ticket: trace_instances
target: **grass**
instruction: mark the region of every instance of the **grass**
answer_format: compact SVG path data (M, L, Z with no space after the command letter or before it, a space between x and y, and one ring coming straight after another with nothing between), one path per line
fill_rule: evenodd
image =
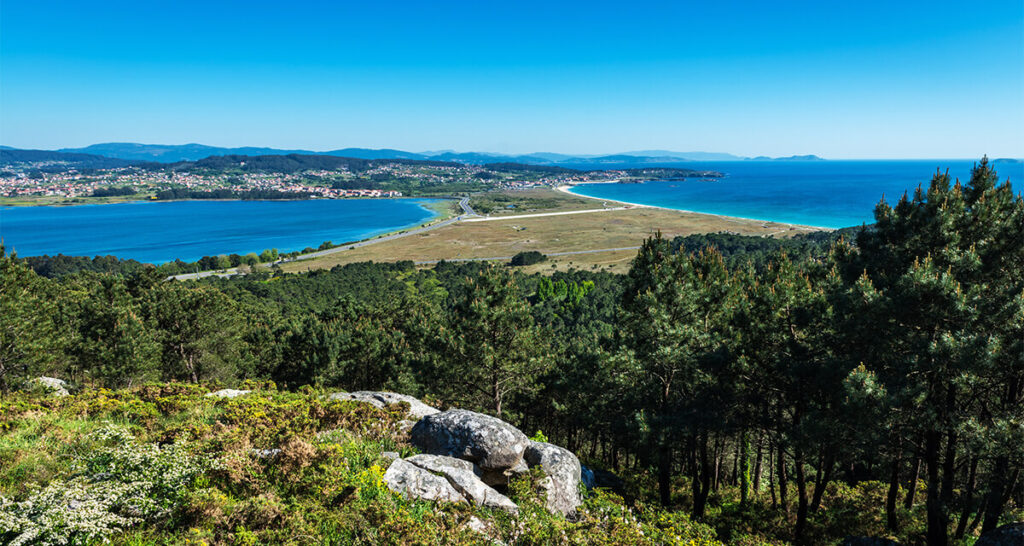
M481 222L460 222L420 234L348 250L311 260L283 264L282 269L291 272L332 267L336 265L366 261L391 261L410 260L422 262L450 259L467 259L510 257L519 252L535 250L545 254L583 250L620 248L638 246L647 238L660 230L665 237L725 231L747 235L788 237L805 231L786 224L650 208L632 209L543 217L505 219ZM625 271L636 250L553 257L547 262L530 267L538 271L550 271L572 267L591 269L596 265L604 270ZM565 206L572 207L576 198L568 196Z
M148 193L139 193L134 195L123 196L101 197L81 196L72 198L60 196L33 196L11 197L0 197L0 206L15 206L19 207L32 206L67 206L97 204L111 204L151 200L152 194Z
M493 216L509 216L513 215L602 208L601 202L595 200L571 195L548 188L535 188L519 191L504 190L485 193L471 198L470 204L478 213ZM510 204L514 208L507 208Z

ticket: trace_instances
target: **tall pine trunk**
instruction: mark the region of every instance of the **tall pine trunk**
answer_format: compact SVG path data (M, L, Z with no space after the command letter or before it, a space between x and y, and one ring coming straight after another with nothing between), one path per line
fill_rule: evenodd
M704 517L706 509L706 504L711 488L712 475L711 460L708 448L708 442L707 433L701 433L697 439L697 455L698 461L694 468L693 489L693 507L692 514L695 519L699 519Z
M1008 459L1005 455L996 458L993 466L986 503L985 515L981 529L982 533L989 531L997 527L1000 518L1002 514L1004 502L1004 490L1008 472Z
M962 539L966 531L971 512L974 507L974 492L976 485L976 477L978 462L978 457L972 457L969 467L967 484L963 496L963 505L956 529L954 533L954 539Z
M899 472L902 462L902 448L897 453L892 462L889 484L886 501L886 515L887 529L892 532L898 531L898 522L896 516L896 507L899 488Z
M753 493L756 497L759 494L762 475L763 450L761 434L759 432L756 442L757 446L754 467L753 486Z
M821 464L823 469L820 474L820 480L815 483L813 499L809 510L813 513L818 511L821 505L823 495L828 485L831 481L835 465L835 456L830 450L824 454Z
M920 473L922 459L919 453L915 452L915 455L911 469L910 476L910 480L907 487L907 491L903 506L908 510L912 509L914 504L917 485Z
M797 447L794 452L794 468L797 485L798 500L797 517L794 535L796 544L804 544L804 537L806 530L806 525L808 509L807 483L804 466L804 456L802 447Z
M667 438L662 438L658 447L659 492L660 499L662 506L669 506L671 503L671 448Z
M781 508L785 513L789 514L789 509L787 497L788 481L785 458L784 447L780 440L778 447L777 460L776 458L779 495L779 504Z
M741 506L746 506L749 499L750 473L749 456L750 446L746 431L742 435L740 443L740 454L739 461L740 470Z
M946 512L946 507L942 505L940 474L940 451L941 435L939 431L932 430L926 433L924 458L927 478L927 495L926 500L927 522L926 541L929 546L948 546L948 516Z

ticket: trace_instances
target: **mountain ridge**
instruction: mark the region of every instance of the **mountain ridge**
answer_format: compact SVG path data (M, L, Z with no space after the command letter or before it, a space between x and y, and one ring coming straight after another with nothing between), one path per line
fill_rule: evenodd
M525 154L507 154L483 152L458 152L449 150L422 152L411 152L397 149L347 148L325 151L260 147L219 147L193 143L177 145L110 142L95 144L79 148L62 148L54 151L65 153L82 153L132 161L152 161L162 163L172 163L180 161L194 161L213 156L240 155L288 155L292 154L346 157L361 159L416 159L478 164L498 162L511 162L540 165L561 165L610 164L637 165L699 161L742 161L750 158L727 153L711 152L677 152L666 150L643 150L609 154L565 154L550 152L537 152ZM817 158L817 156L792 156L778 159Z

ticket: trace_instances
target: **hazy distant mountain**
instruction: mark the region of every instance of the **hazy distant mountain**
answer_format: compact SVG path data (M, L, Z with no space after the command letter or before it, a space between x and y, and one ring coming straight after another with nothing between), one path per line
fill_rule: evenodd
M434 159L436 158L422 154L391 149L346 148L324 152L309 152L305 151L296 153L312 155L325 155L363 159ZM248 154L251 155L270 155L268 154Z
M665 157L688 161L737 161L747 159L747 158L727 153L703 152L699 151L691 152L676 152L665 150L641 150L643 151L626 152L620 155L655 157Z
M121 159L137 161L152 161L164 163L171 163L181 161L193 161L216 155L283 155L291 153L311 153L298 150L282 150L259 147L225 148L208 146L195 143L180 145L161 145L130 143L103 143L80 148L65 148L57 151L71 153L86 153Z
M430 159L425 155L398 150L384 149L347 148L323 152L296 149L292 150L261 147L247 147L229 148L208 146L194 143L179 145L166 145L127 143L103 143L75 149L68 148L57 151L72 153L87 153L129 160L154 161L164 163L171 163L181 161L194 161L213 156L242 155L250 156L298 154L305 155L325 155L363 159Z
M170 145L127 143L103 143L80 148L66 148L58 151L72 153L85 153L135 161L152 161L164 163L183 161L194 161L212 156L243 155L251 156L300 154L305 155L323 155L364 159L405 159L446 161L473 164L508 162L537 165L620 165L624 166L662 164L696 161L736 161L752 159L727 153L705 152L677 152L666 150L644 150L605 155L587 154L574 155L548 152L539 152L519 155L481 152L459 152L448 150L414 152L392 149L347 148L328 151L290 150L260 147L223 148L198 144ZM781 160L818 160L818 156L792 156ZM759 160L773 159L766 157L752 158Z
M555 163L574 159L574 156L563 154L542 152L538 152L534 153L526 154L518 156L522 158L530 158ZM588 156L575 156L576 157L590 157Z

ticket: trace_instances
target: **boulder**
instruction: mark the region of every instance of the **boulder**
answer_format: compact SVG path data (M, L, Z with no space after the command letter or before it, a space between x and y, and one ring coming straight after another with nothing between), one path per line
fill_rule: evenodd
M437 409L425 404L412 396L383 391L359 391L350 393L346 392L334 393L329 398L335 400L351 400L369 403L378 408L383 408L389 404L396 404L400 402L405 402L409 404L410 408L408 415L414 419L418 420L428 415L439 413Z
M497 418L466 410L454 409L426 416L415 425L411 432L411 442L428 454L441 455L463 459L477 464L483 472L513 470L522 463L524 451L530 443L526 435L511 425Z
M420 454L405 458L406 461L435 474L443 475L460 494L467 499L480 506L500 509L514 514L518 513L518 508L511 500L483 482L480 478L480 470L471 462L446 456Z
M43 388L51 394L55 396L67 396L71 393L67 390L68 384L63 380L56 378L42 376L28 380L28 382L31 386Z
M568 515L574 512L582 502L578 486L581 480L581 466L576 456L564 448L543 442L531 442L525 450L524 455L526 462L531 466L540 466L547 477L543 485L546 490L547 501L546 506L549 511Z
M208 397L229 398L233 398L245 395L251 393L251 390L224 389L213 392L207 393L206 396Z
M372 405L377 408L382 409L385 405L385 403L373 397L367 397L357 396L356 393L340 392L331 394L328 398L331 400L354 401L367 403Z
M462 502L466 500L450 483L445 477L438 476L420 467L401 459L395 459L383 476L383 481L391 491L401 494L408 499L415 498L448 502Z
M997 527L987 532L983 533L975 543L975 546L1024 546L1024 522L1016 522Z

